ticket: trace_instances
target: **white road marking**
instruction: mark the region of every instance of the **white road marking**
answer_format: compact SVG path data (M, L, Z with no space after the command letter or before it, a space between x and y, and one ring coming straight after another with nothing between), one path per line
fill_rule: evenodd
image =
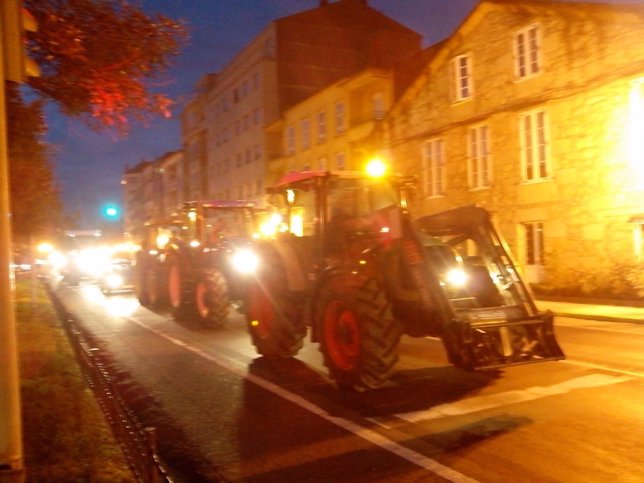
M622 369L613 368L595 363L576 360L570 359L566 359L557 362L560 363L564 363L601 370L604 371L617 373L632 376L638 378L644 378L644 373L637 371L633 371Z
M346 419L332 415L309 401L267 380L247 372L247 366L243 363L222 355L214 355L192 346L181 340L169 335L142 322L133 318L127 319L167 340L192 352L209 361L213 362L267 390L291 402L329 422L368 441L373 444L441 477L451 482L460 483L473 483L477 481L428 457L399 444L376 432Z
M621 377L601 374L595 374L572 379L565 382L549 386L537 386L521 390L517 390L483 396L469 398L450 403L439 405L427 410L395 414L396 417L412 423L452 416L462 415L543 398L548 396L564 394L573 390L605 386L628 381L634 378L622 376Z

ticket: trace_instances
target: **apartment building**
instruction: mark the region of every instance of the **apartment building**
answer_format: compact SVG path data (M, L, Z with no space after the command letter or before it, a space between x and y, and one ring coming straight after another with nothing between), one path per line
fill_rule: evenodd
M125 234L135 240L139 239L142 225L169 217L183 203L183 152L179 150L170 152L154 160L143 161L132 167L127 167L123 175L121 182L123 188L124 212L124 230Z
M243 199L261 202L265 191L269 160L281 156L280 134L263 128L278 122L285 111L333 84L367 68L385 69L420 50L421 36L369 6L367 0L339 0L335 2L321 1L319 7L276 20L270 24L219 72L205 76L197 87L194 97L182 114L182 139L185 158L184 171L184 198L189 199ZM311 130L316 120L310 118Z
M419 215L468 204L479 204L491 210L501 231L506 235L530 282L565 293L610 295L641 287L644 250L644 138L642 129L644 118L644 12L643 6L566 3L543 0L483 0L453 34L434 52L422 72L389 113L387 124L392 155L400 170L421 173L421 193L413 208Z
M267 128L270 139L278 144L269 150L280 154L269 161L266 183L273 183L286 173L294 171L313 170L359 170L370 158L383 155L382 121L388 108L392 105L393 77L391 69L367 69L349 77L341 80L285 111L280 120Z

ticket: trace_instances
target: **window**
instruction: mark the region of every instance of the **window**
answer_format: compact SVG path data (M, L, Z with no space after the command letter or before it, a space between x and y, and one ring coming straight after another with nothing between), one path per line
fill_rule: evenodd
M441 139L435 139L424 143L422 156L423 160L423 170L422 174L424 194L428 197L444 196L444 141Z
M301 119L301 145L303 149L309 148L310 144L310 126L309 119Z
M489 139L489 126L483 125L469 129L468 134L469 179L469 184L470 188L480 188L489 187L491 179L490 164Z
M468 55L462 55L455 57L454 62L455 83L456 91L455 93L457 102L471 98L472 92L470 59Z
M289 154L293 154L295 151L295 133L294 126L288 126L286 132L286 153Z
M639 219L631 221L635 221L633 230L634 252L635 257L639 260L644 260L644 220Z
M546 115L545 111L536 111L523 114L520 119L520 128L522 157L523 179L526 181L536 181L548 178L548 136L546 122Z
M539 30L538 26L534 25L517 32L514 37L515 73L518 79L524 79L535 75L539 73L541 69L541 62Z
M326 138L326 113L322 111L317 113L317 138L318 142L324 142Z
M529 265L544 265L544 247L543 222L529 222L523 224L525 232L525 242L526 264Z
M336 134L340 134L344 132L346 128L345 123L345 106L343 102L338 102L335 106L335 120Z
M373 97L373 111L374 119L379 120L384 118L385 112L384 98L382 93L378 92Z
M325 157L318 159L317 165L319 170L326 171L327 169L327 158Z
M256 125L260 125L261 121L261 112L259 108L256 108L253 112L253 124Z
M346 168L346 163L345 154L343 153L336 153L336 169L341 170L345 170Z
M254 73L252 77L252 90L254 91L258 89L259 88L260 80L260 74L258 73Z

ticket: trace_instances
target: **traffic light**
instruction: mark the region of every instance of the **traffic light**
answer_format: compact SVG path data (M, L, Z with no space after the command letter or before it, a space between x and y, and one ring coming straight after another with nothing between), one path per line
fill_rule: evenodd
M41 73L35 61L27 55L25 31L36 31L38 26L36 21L29 11L23 8L21 0L1 0L0 5L1 27L2 56L4 63L4 79L22 83L29 77L37 77Z
M108 204L103 207L103 216L108 219L113 220L119 219L120 217L120 210L118 206L113 204Z

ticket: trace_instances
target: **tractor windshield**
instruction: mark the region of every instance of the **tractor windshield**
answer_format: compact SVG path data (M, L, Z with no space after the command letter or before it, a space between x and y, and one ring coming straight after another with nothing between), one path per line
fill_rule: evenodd
M204 238L206 242L213 242L223 238L251 238L254 230L253 212L247 208L230 208L212 207L204 209L203 218L203 222Z
M371 217L380 210L397 205L398 201L397 191L387 182L380 179L366 178L341 178L330 181L327 205L327 219L332 220L335 216L366 217Z

